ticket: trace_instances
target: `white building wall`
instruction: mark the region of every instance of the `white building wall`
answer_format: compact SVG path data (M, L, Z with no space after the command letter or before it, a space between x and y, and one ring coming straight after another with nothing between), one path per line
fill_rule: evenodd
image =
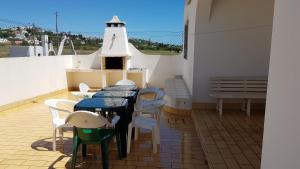
M185 5L184 20L184 26L188 21L189 25L189 28L188 33L189 31L188 42L188 55L187 59L184 59L182 56L181 64L179 65L182 65L182 74L190 93L193 93L193 88L194 60L195 37L194 34L195 34L196 16L198 0L192 0L190 4L189 5Z
M72 67L72 56L46 56L44 57L31 57L9 58L0 58L0 81L1 85L0 90L1 95L0 100L0 106L3 105L30 98L67 88L66 75L65 69Z
M209 92L209 78L213 76L267 76L270 52L272 28L273 6L275 0L246 0L242 1L238 0L214 1L208 0L198 0L198 5L196 21L195 41L194 65L193 92L193 96L194 102L212 102L211 98L208 96Z
M300 49L300 22L299 18L300 14L300 1L296 0L277 0L275 4L274 26L273 30L272 45L270 61L269 82L266 108L264 133L261 169L300 169L300 116L299 109L300 99L299 101L300 92L299 88L300 84L300 78L299 74L300 70L300 55L299 57Z

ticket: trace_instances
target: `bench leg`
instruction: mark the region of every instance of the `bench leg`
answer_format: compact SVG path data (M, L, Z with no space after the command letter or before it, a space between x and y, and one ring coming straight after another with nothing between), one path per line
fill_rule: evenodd
M247 99L247 111L246 112L249 117L250 117L251 107L251 99Z
M218 101L218 105L219 115L222 116L223 114L223 99L219 99Z
M247 99L243 99L241 110L244 111L246 111L247 103Z

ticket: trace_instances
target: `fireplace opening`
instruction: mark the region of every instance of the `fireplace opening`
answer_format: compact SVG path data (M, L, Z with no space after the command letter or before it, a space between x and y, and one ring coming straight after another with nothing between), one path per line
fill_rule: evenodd
M105 60L105 69L122 69L120 70L124 69L123 58L124 57L106 57Z

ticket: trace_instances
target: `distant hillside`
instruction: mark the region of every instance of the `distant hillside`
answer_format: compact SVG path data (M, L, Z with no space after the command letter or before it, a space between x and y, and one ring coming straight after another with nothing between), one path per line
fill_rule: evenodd
M182 46L178 45L166 44L165 43L153 42L151 40L147 40L139 39L131 38L133 39L129 39L129 42L133 44L137 49L144 51L172 51L178 53L182 51Z
M49 42L53 43L54 48L56 49L64 34L65 35L71 38L74 44L75 49L78 54L84 54L91 53L95 51L101 47L104 39L93 37L89 37L79 34L73 34L70 32L61 32L57 35L55 32L32 26L28 27L16 27L8 29L0 29L0 39L6 39L7 41L5 44L0 42L0 46L16 45L20 45L24 46L33 45L34 43L34 39L41 40L41 35L49 35ZM130 38L129 41L131 43L138 49L147 54L160 54L164 55L181 53L182 49L182 45L176 45L157 42L152 42L154 41L135 38ZM65 48L68 48L68 44L67 44Z

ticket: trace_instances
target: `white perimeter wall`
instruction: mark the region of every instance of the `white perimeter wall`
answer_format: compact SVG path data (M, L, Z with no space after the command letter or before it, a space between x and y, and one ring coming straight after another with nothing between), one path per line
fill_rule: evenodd
M223 0L219 1L203 0L198 0L198 5L196 21L195 42L194 63L193 98L195 102L212 102L211 98L208 96L209 92L209 78L213 76L267 76L270 52L272 28L272 20L273 16L274 0Z
M42 57L32 57L10 58L0 58L0 85L1 83L0 91L1 95L0 100L0 106L14 102L30 98L45 94L67 88L66 75L65 69L72 67L72 56L44 56Z
M275 7L274 24L272 42L272 46L270 62L269 81L266 110L263 145L261 169L300 169L300 115L299 111L300 99L299 100L300 92L300 74L299 76L300 68L300 22L299 18L300 14L300 0L276 0Z
M181 58L184 57L180 54L181 55L174 55L170 56L166 55L146 55L137 50L132 44L129 44L130 51L131 51L133 55L131 59L131 67L136 68L134 67L141 68L147 68L147 82L149 86L154 86L163 88L165 83L165 79L172 78L176 75L182 75L182 65Z
M23 57L17 58L0 58L0 81L1 85L0 90L1 95L0 100L0 106L12 103L18 101L31 98L67 88L66 71L65 69L78 67L81 69L100 69L101 64L99 54L101 49L90 55L62 56ZM181 55L171 56L150 55L146 55L138 51L134 46L130 44L130 49L133 54L131 64L132 67L147 68L147 81L150 86L155 86L163 88L166 79L171 78L182 73Z
M182 62L182 58L183 58L182 54L169 56L167 55L147 55L142 53L138 50L131 44L129 42L129 48L132 55L131 59L130 64L132 68L147 68L147 75L146 79L149 86L154 86L162 88L164 87L165 80L168 78L172 78L176 75L182 75L182 71L183 67ZM79 68L84 69L101 69L101 56L100 58L101 49L96 52L90 55L81 55L73 56L73 61L74 69L80 63Z

